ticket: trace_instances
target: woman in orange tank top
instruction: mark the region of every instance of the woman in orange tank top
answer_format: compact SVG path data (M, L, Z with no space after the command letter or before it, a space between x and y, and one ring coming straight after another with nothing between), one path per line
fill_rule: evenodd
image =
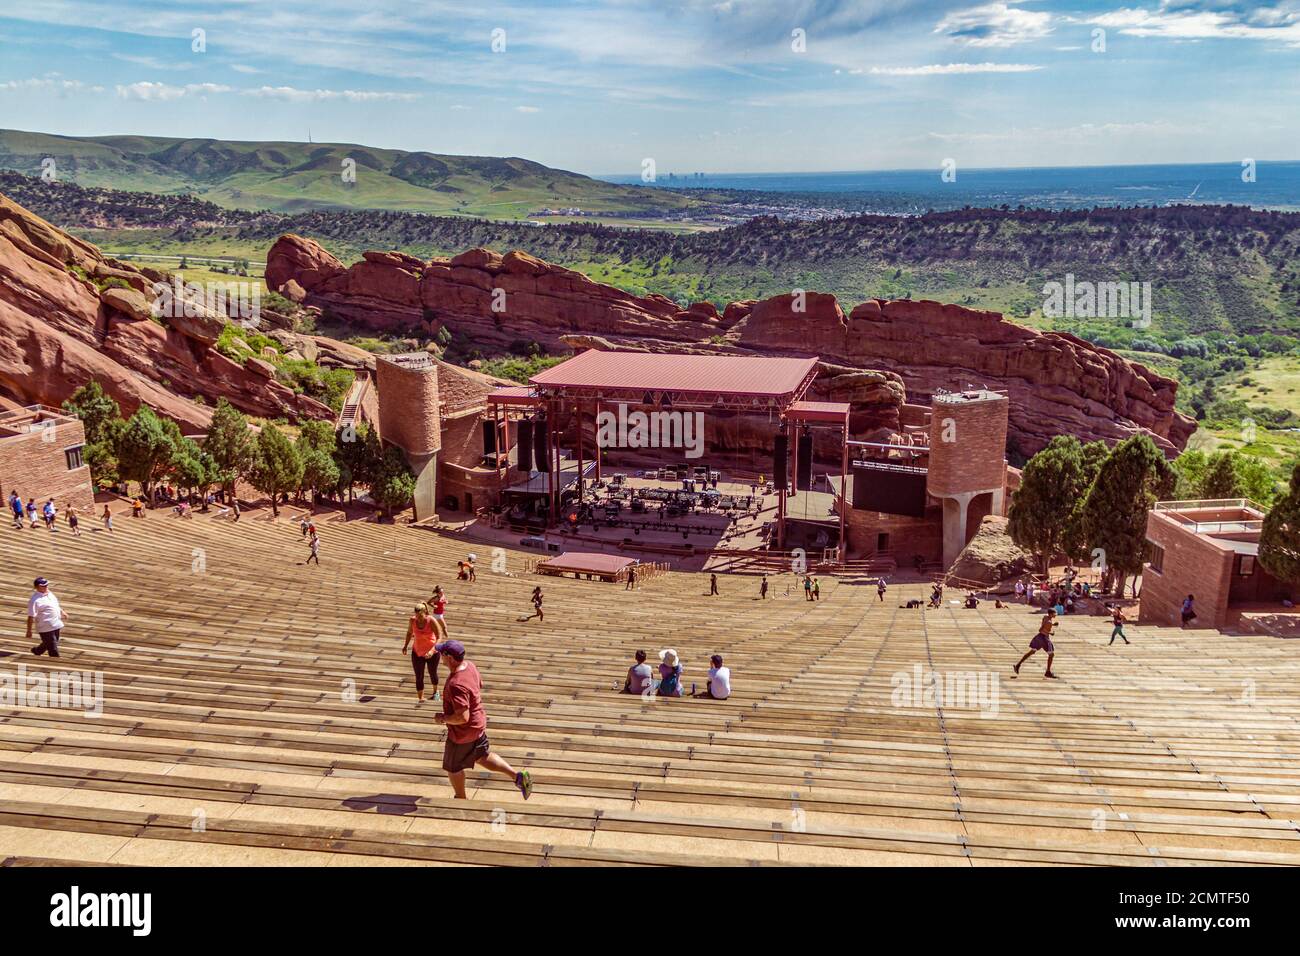
M402 650L404 655L410 647L412 667L415 673L417 696L417 704L424 700L424 679L426 668L432 686L434 700L437 696L439 655L435 649L436 637L436 625L427 605L422 603L415 606L414 614L409 620L406 636Z

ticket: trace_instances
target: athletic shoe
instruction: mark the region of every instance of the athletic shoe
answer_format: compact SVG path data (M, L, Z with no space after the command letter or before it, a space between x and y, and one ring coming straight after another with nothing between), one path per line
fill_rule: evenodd
M44 645L31 648L31 654L38 656L42 655L45 651Z
M515 784L526 801L529 798L533 788L531 774L527 769L516 773Z

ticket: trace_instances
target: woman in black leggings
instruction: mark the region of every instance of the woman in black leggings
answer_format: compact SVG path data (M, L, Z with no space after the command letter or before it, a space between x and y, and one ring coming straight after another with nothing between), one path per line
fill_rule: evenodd
M427 670L433 692L433 697L437 696L439 655L435 649L437 632L435 623L426 603L419 603L414 610L414 615L410 618L402 651L405 655L409 646L411 650L411 661L415 674L417 697L417 704L424 700L424 677Z

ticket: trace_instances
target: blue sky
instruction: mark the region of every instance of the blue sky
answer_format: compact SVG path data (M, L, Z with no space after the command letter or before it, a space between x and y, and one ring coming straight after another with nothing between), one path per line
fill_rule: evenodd
M138 134L260 140L315 140L460 154L521 156L583 173L636 173L646 157L663 173L933 168L951 157L962 167L1295 159L1300 155L1300 0L1258 6L1223 0L1117 0L1113 2L893 0L592 0L505 3L432 0L11 0L0 14L0 126L76 135Z

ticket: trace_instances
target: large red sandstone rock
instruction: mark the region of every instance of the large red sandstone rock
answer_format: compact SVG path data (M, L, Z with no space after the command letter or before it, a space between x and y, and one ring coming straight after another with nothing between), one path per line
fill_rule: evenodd
M241 366L211 348L224 320L211 314L154 321L150 311L153 282L170 282L169 275L104 258L94 247L64 233L0 195L0 395L19 404L59 405L90 380L98 381L128 416L143 404L176 421L187 431L205 429L216 401L224 397L241 410L260 417L332 418L328 407ZM95 284L74 276L72 266L97 279L121 279L129 288L111 286L101 292Z
M267 283L277 290L295 281L306 293L306 301L363 328L393 332L422 327L429 333L448 327L485 351L505 350L518 341L533 341L558 352L568 343L601 342L612 348L633 350L816 355L838 369L831 379L814 384L814 395L852 402L854 434L898 427L898 411L910 392L913 401L925 401L938 389L958 390L975 383L1006 390L1011 400L1010 445L1030 455L1059 433L1115 441L1145 429L1167 452L1182 448L1195 425L1174 409L1176 382L1066 333L1044 333L1006 321L1001 314L926 301L869 300L846 315L833 295L811 292L729 303L721 316L706 302L683 309L660 295L637 297L524 253L475 249L423 264L397 253L371 253L349 269L313 241L289 234L277 241L268 258ZM886 374L880 382L842 377L853 372Z

